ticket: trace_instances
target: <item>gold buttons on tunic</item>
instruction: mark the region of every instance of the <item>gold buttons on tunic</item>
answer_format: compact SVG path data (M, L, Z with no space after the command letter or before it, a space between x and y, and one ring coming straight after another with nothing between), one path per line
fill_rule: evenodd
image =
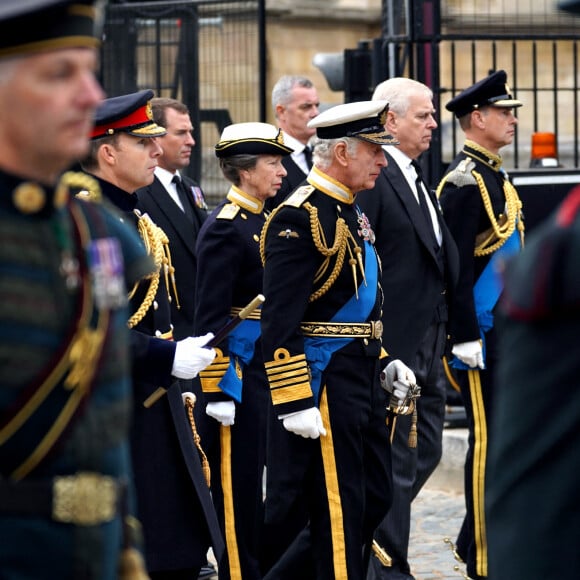
M16 187L13 192L13 203L16 208L23 213L28 214L38 213L45 206L46 200L46 195L44 189L36 183L25 182Z

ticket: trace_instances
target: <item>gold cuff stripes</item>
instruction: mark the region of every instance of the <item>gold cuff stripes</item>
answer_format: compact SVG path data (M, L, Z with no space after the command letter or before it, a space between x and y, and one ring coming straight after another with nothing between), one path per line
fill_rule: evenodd
M275 360L265 362L265 366L267 375L270 385L272 401L274 405L282 404L312 397L312 391L310 385L310 377L305 355L301 354L293 356L285 349L278 349L274 354Z
M216 348L216 356L213 362L207 367L199 373L203 393L217 393L222 391L218 385L228 368L230 363L230 356L224 356L222 349Z

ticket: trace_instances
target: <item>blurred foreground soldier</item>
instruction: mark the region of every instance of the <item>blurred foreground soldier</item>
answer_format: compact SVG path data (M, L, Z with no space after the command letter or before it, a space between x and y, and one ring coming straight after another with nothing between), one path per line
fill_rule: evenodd
M261 578L259 555L262 544L263 500L263 480L266 449L267 421L271 405L270 396L261 350L259 309L216 346L217 356L213 363L200 374L207 406L206 410L215 429L211 449L206 445L213 476L212 495L219 514L226 543L228 557L219 570L220 580L233 579L256 580ZM258 295L262 293L263 271L259 248L260 234L266 220L264 202L276 194L286 173L281 160L293 151L284 144L280 130L270 124L249 122L235 124L225 127L215 148L222 172L231 185L224 201L218 205L205 222L198 238L197 247L200 271L196 294L196 331L216 333Z
M138 230L157 267L155 274L140 281L130 291L131 315L128 320L133 358L134 402L131 448L136 485L138 514L143 526L147 568L152 578L193 579L206 562L207 549L213 544L218 559L223 543L201 462L206 456L195 445L197 427L189 414L194 397L183 389L179 379L192 379L215 358L215 350L202 347L213 336L188 337L178 341L173 340L169 300L174 297L173 270L166 234L146 215L135 210L137 201L135 190L152 182L161 148L156 139L166 131L152 120L150 102L154 91L145 90L104 100L97 110L89 155L83 160L82 167L97 179L104 197L120 211L123 220ZM157 393L165 393L156 400Z
M484 511L484 493L487 445L487 429L492 420L496 362L500 356L494 324L494 312L502 290L497 264L508 256L518 253L523 245L524 231L520 200L503 167L499 150L512 142L517 124L513 109L522 105L510 94L505 71L500 69L457 95L446 106L458 119L466 138L463 148L452 163L438 187L444 217L457 245L460 258L460 272L459 281L452 305L449 329L453 357L449 362L457 377L466 409L469 435L465 472L466 515L457 540L456 553L467 565L467 575L474 580L487 577L487 547Z
M442 218L437 202L423 179L418 159L430 147L432 131L437 127L432 91L426 86L412 79L397 77L379 83L373 95L373 100L387 100L389 104L385 128L400 143L393 147L384 147L389 166L383 168L373 190L360 192L356 200L369 219L376 236L375 244L382 263L383 313L383 344L390 355L399 358L413 369L421 390L414 414L399 416L392 441L393 503L387 515L375 532L375 540L391 559L386 559L375 549L369 569L368 579L413 579L407 559L411 520L411 503L437 466L441 457L446 394L442 358L445 349L449 299L458 275L459 265L456 245Z
M580 565L580 553L577 549L577 539L580 535L580 428L580 398L577 393L580 376L580 278L578 266L580 262L580 187L576 187L548 220L527 237L524 253L508 262L505 271L505 287L498 318L500 347L510 355L502 357L498 365L497 389L494 400L494 420L491 428L486 491L489 553L489 577L495 580L537 580L575 577Z
M261 322L264 358L275 412L288 434L285 478L278 477L278 493L285 497L266 518L281 527L297 499L307 505L310 524L265 578L364 579L373 531L386 513L391 500L391 470L386 409L390 390L393 401L402 403L415 380L412 372L399 360L389 362L382 385L378 377L387 360L380 363L382 326L380 320L381 300L379 263L373 244L374 235L366 218L355 205L356 192L372 187L386 161L382 146L394 142L384 129L386 101L353 103L337 106L316 117L309 125L317 129L313 166L307 185L299 187L272 213L262 233L261 246L264 265L264 303Z
M81 202L68 193L74 184L70 173L57 185L61 173L87 152L94 111L104 95L96 79L100 33L94 24L102 18L92 1L3 1L0 5L0 271L0 577L5 578L113 580L119 578L145 578L135 551L124 551L130 562L120 554L134 542L129 533L135 523L128 440L131 404L126 297L127 287L154 268L137 236L100 205Z

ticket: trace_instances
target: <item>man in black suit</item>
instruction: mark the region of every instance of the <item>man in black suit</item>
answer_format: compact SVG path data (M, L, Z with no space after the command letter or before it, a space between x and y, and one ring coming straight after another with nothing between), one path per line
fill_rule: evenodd
M155 170L155 179L150 185L137 191L138 207L149 215L155 223L160 226L169 238L172 263L175 269L175 281L177 292L177 299L171 302L171 319L174 326L173 333L176 340L193 335L194 320L195 286L197 267L195 247L198 232L207 215L207 206L202 192L198 184L181 173L189 164L192 148L196 145L192 134L193 128L188 109L185 104L177 100L166 98L153 98L151 104L153 118L156 123L167 130L167 134L158 139L163 150Z
M383 309L383 344L390 355L401 360L414 370L421 393L414 415L399 415L392 438L393 476L394 493L392 507L375 532L375 554L369 567L368 579L413 579L407 559L410 528L411 503L438 464L442 451L442 434L445 411L445 381L441 361L445 346L448 299L458 274L458 258L456 246L443 221L437 202L422 178L417 159L430 145L432 132L437 126L431 90L420 82L404 78L392 78L378 85L372 98L390 102L384 128L400 142L394 147L384 148L389 165L382 169L374 189L359 193L357 202L368 218L376 234L375 244L382 263Z
M266 208L271 210L278 206L296 187L304 182L312 166L312 150L308 143L315 134L315 129L307 126L310 121L319 114L319 101L316 89L311 81L307 77L286 75L280 78L274 86L272 92L272 106L278 126L283 131L284 143L295 151L289 156L284 157L282 162L287 174L282 182L282 186L275 196L267 200Z
M192 149L195 145L193 129L188 107L180 101L169 98L154 98L150 101L154 122L166 129L167 133L158 139L163 151L158 158L154 181L149 185L137 191L138 207L145 212L158 224L168 237L176 288L176 298L171 301L171 318L174 338L178 340L193 335L194 322L195 289L197 270L197 260L195 248L198 233L208 213L204 196L198 184L180 172L189 166ZM204 404L197 404L194 409L194 415L203 446L207 443L208 435L205 429L207 419L203 411ZM194 393L200 402L203 398L200 382L197 377L189 381L182 381L185 389ZM215 571L211 565L202 566L199 578L215 577Z

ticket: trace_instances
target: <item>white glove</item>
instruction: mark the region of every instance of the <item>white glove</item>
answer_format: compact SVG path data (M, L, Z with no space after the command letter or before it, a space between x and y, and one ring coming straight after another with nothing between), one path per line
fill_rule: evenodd
M186 406L188 400L192 400L190 401L195 405L196 400L196 396L194 393L190 392L183 392L182 394L182 398L184 406Z
M206 407L206 414L217 420L219 422L224 426L230 426L234 424L235 416L235 402L230 400L230 401L209 402Z
M282 418L284 428L288 431L306 438L316 439L321 435L326 435L326 431L323 426L322 419L319 409L315 407L310 408L280 417Z
M407 397L408 392L411 385L416 385L416 379L413 371L400 360L396 359L388 363L380 376L381 387L391 394L391 401L399 405L403 405Z
M193 379L202 370L208 366L214 359L216 355L215 350L203 347L213 336L212 332L205 335L197 337L188 337L180 341L176 342L176 348L172 370L172 375L181 379Z
M460 343L454 345L451 352L462 362L471 368L477 368L484 369L482 346L481 341L477 340L478 341L472 341Z

